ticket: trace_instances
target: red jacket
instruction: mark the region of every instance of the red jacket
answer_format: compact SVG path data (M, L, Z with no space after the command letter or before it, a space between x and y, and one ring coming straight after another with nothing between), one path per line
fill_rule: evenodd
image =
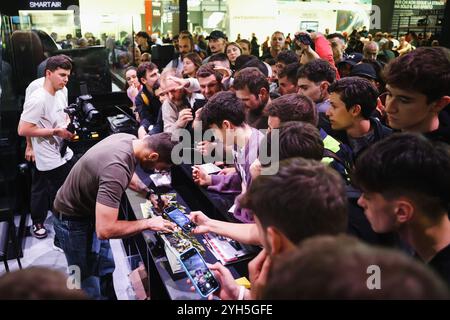
M315 52L319 55L321 59L328 61L333 68L335 69L336 73L336 80L340 80L340 76L334 62L332 49L330 44L328 40L321 34L318 34L315 40Z

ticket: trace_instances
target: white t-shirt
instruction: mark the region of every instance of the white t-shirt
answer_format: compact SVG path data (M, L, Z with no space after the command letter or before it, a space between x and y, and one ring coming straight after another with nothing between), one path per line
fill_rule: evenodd
M53 96L41 86L35 89L26 99L21 117L23 121L34 124L39 128L48 128L46 129L67 127L68 117L64 110L67 105L67 100L62 90L58 90ZM63 139L54 135L53 137L31 137L31 139L35 155L36 166L39 171L47 171L52 170L64 164L73 157L73 153L68 147L63 159L61 157L60 150Z
M30 83L26 89L25 96L25 102L28 98L35 90L44 86L45 78L46 77L43 77L36 79ZM64 87L62 90L64 94L66 99L66 103L68 103L68 92L67 87Z

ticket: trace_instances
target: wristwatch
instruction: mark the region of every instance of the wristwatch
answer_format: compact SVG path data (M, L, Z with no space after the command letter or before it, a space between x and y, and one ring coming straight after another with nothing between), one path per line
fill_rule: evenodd
M153 194L155 194L155 191L153 189L149 189L146 194L145 198L148 199L150 199L150 196Z

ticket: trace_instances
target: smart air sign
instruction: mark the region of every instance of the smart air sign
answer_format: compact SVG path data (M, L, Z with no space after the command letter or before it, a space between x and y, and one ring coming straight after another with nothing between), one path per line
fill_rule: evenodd
M62 2L60 1L30 1L29 4L29 8L32 9L38 8L55 9L61 9L62 7Z
M21 5L20 9L23 10L65 10L70 6L75 5L79 5L79 1L77 0L54 0L50 1L46 0L26 0L28 1L23 1L23 5Z

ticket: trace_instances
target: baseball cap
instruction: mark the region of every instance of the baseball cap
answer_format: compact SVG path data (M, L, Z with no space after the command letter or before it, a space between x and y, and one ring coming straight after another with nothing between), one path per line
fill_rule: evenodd
M218 39L221 38L226 39L226 37L224 33L222 31L218 30L214 30L214 32L213 30L207 38L206 36L206 40L214 39Z
M365 63L361 63L363 64L358 64L356 65L351 69L350 76L357 76L370 79L377 80L377 77L376 72L373 66L369 64Z
M338 63L338 65L345 64L349 64L353 66L359 63L363 59L363 55L360 53L351 53L353 54L348 54L346 58Z

